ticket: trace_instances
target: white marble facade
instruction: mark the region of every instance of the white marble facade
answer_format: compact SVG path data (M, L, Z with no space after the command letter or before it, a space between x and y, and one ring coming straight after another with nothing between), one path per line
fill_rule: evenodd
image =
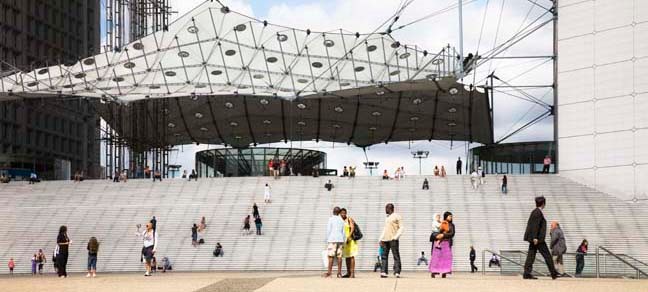
M559 173L564 176L626 200L648 198L648 0L558 0L558 99Z

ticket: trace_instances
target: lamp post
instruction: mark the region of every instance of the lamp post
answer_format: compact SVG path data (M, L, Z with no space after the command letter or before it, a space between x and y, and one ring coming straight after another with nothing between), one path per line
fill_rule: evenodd
M410 153L412 154L414 159L419 159L419 175L423 174L422 173L422 159L424 159L428 158L429 154L429 151L414 151Z
M374 175L372 174L373 170L378 168L379 164L379 162L369 161L365 162L363 162L365 169L368 169L370 172L370 176Z

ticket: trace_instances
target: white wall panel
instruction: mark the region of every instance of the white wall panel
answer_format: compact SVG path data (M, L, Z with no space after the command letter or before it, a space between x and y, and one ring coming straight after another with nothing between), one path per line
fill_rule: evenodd
M617 96L628 95L633 92L633 62L629 61L624 62L599 66L595 67L595 98L604 98Z
M633 131L625 131L623 132L618 132L596 135L594 139L596 156L595 155L596 167L606 167L632 164L634 159L634 154Z
M558 43L559 52L560 52L558 60L559 68L560 71L568 71L592 66L594 59L594 40L593 35L586 35L569 39L563 40Z
M562 175L624 199L631 199L637 193L648 193L648 0L602 0L582 1L559 0L559 26L558 57L559 171ZM588 34L591 19L593 19L593 34Z
M634 34L633 26L626 26L624 27L618 28L596 33L595 36L595 62L597 65L601 65L623 61L632 59L634 46L633 42Z
M623 199L631 199L633 195L635 182L634 168L631 166L622 166L618 167L600 168L596 170L596 188L608 193L624 194L620 196Z
M624 130L631 130L634 125L634 120L628 117L633 115L634 100L632 96L624 96L615 98L601 100L597 100L595 105L596 113L596 120L595 118L596 129L597 133Z
M565 7L561 9L561 17L558 17L559 27L568 27L569 29L558 30L558 38L563 39L587 34L591 34L594 30L594 2L591 1L581 2L581 3ZM564 2L562 1L558 3Z
M568 104L591 100L594 96L594 69L590 67L584 69L573 71L565 72L558 75L558 80L559 104Z
M583 170L561 170L560 175L571 179L579 182L585 185L592 187L596 187L596 180L595 171L592 169L585 169Z
M558 109L558 115L561 119L561 123L559 123L559 132L560 137L567 137L571 136L592 134L595 130L594 111L594 102L584 102L560 106Z
M591 3L595 2L592 0L559 0L558 3L558 7L562 9L568 6L571 6L577 4L590 2Z
M641 23L636 25L634 29L634 35L635 49L634 51L635 57L639 58L644 57L648 57L648 22L644 22L646 23ZM643 2L648 3L648 0Z
M643 129L635 131L635 163L642 164L648 164L648 129ZM646 180L645 183L648 183L648 176L645 176Z
M646 178L648 178L648 165L639 165L635 168L636 196L642 198L648 198L648 183Z
M634 10L634 0L595 0L595 31L601 31L622 26L629 25L633 22Z
M559 149L560 153L559 159L560 171L564 169L568 170L590 168L594 166L594 137L590 135L591 136L584 136L564 138L560 139Z
M635 0L635 7L634 9L635 13L635 17L634 19L636 23L648 21L648 1L642 0ZM559 1L563 2L566 0L560 0Z
M634 81L634 88L637 93L643 93L648 92L648 58L643 58L641 59L637 59L634 63L635 76Z
M643 93L645 94L640 94L635 97L635 128L648 128L648 93Z

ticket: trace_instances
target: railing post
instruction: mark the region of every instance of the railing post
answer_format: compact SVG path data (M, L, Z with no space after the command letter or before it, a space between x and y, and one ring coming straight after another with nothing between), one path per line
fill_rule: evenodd
M482 250L482 275L485 275L485 256L486 250Z
M599 263L599 251L600 247L597 246L595 255L596 257L596 278L600 278Z

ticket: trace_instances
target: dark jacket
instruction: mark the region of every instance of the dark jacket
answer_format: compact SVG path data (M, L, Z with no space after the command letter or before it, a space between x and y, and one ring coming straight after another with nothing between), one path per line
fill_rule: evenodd
M453 238L455 234L455 226L453 222L449 222L449 231L445 233L443 233L443 240L448 240L451 248L453 245Z
M474 249L471 249L469 257L470 257L470 261L475 261L476 257L476 253Z
M329 191L331 191L332 187L333 189L333 185L332 183L328 183L328 182L323 186Z
M455 234L455 227L453 222L449 222L449 231L442 234L444 235L442 239L447 240L449 241L449 245L452 246L453 244L453 238ZM432 242L436 241L436 236L441 233L439 232L432 232L430 236L429 241Z
M524 236L524 240L531 243L533 242L533 239L538 239L539 242L544 242L546 237L546 220L542 212L539 208L535 208L531 213L529 218Z

